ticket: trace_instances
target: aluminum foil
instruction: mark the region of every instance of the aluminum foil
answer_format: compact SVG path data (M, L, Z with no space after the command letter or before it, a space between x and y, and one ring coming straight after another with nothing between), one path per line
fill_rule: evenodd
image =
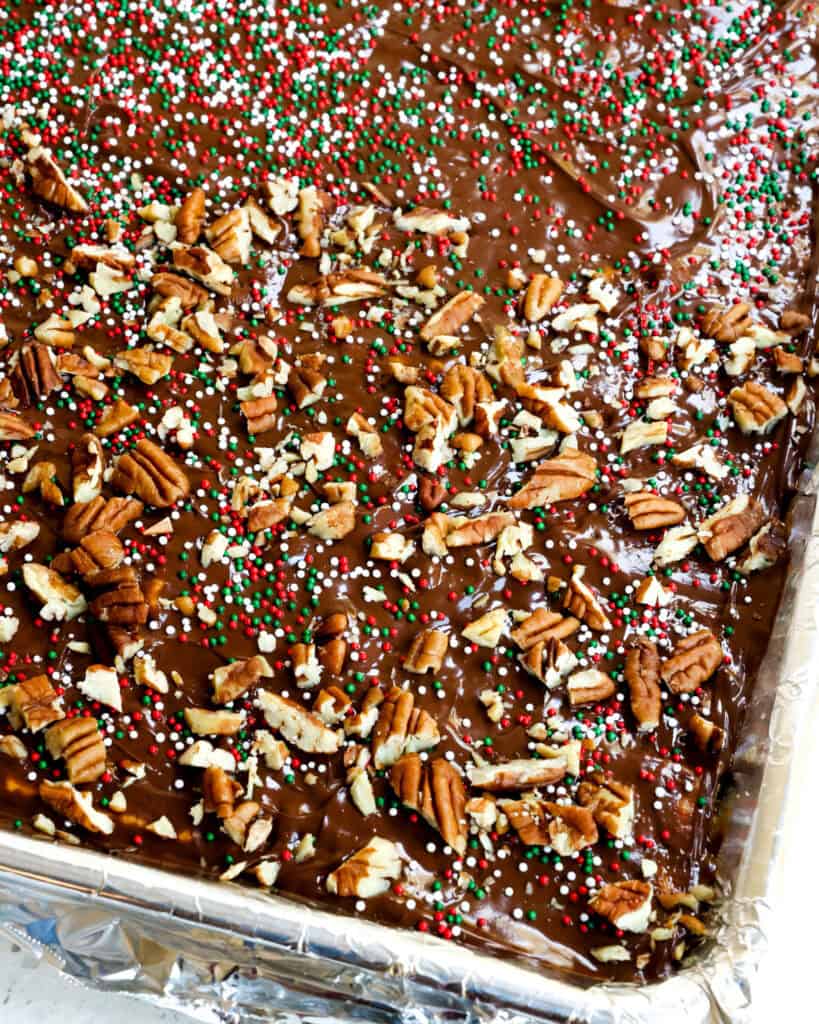
M721 875L728 894L720 908L714 936L674 977L653 985L581 985L427 936L309 908L282 897L164 872L90 851L11 833L0 834L0 932L84 985L136 995L206 1022L367 1020L438 1024L461 1022L608 1024L737 1022L750 1021L752 986L775 908L785 850L782 824L789 805L804 798L799 781L810 776L803 766L813 751L807 727L817 695L812 659L819 653L819 531L816 477L806 472L791 510L792 567L767 655L758 679L735 761L735 789L726 804L727 829L721 853Z

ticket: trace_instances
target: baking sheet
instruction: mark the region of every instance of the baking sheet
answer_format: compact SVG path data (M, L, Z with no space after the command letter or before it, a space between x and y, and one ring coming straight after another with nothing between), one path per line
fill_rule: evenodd
M729 894L719 908L714 938L672 978L650 986L596 984L588 987L419 934L309 908L274 894L184 877L89 851L12 833L0 833L0 929L13 941L48 959L65 974L98 988L130 993L182 1011L199 1021L342 1020L437 1022L571 1022L575 1024L737 1022L750 1020L753 978L765 948L786 855L782 826L788 807L805 799L803 784L808 775L793 768L812 753L807 727L817 696L813 658L819 653L819 528L815 477L807 471L791 508L792 566L768 651L757 682L735 762L735 788L729 801L730 817L721 854L721 876Z

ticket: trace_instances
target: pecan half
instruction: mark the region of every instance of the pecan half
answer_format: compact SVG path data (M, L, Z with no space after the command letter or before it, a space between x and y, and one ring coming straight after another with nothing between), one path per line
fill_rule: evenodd
M266 691L261 691L257 697L268 725L280 732L286 740L305 752L331 754L339 749L340 739L338 734L326 726L319 716L307 710L298 703Z
M298 304L310 306L315 305L334 306L350 302L365 301L383 296L387 293L388 283L382 274L365 268L340 271L321 276L313 282L296 284L287 293L288 301Z
M209 295L206 289L197 284L169 271L161 271L154 274L151 279L151 287L161 296L178 299L183 309L188 310L203 305L209 301Z
M662 678L674 693L686 693L694 691L711 677L722 662L723 656L722 648L714 635L708 629L702 629L680 640L675 646L673 655L662 663L661 672Z
M569 636L579 628L580 622L572 616L564 616L545 607L540 607L525 619L517 628L511 632L511 638L517 646L526 651L538 644L548 642L553 639L562 640Z
M415 753L431 749L440 741L440 734L435 720L423 709L415 707L415 699L411 691L395 687L388 692L379 709L379 715L372 734L372 751L375 767L379 769L393 765L405 754Z
M246 264L249 260L252 241L252 236L248 211L243 207L238 207L215 220L206 231L206 237L215 252L229 264Z
M712 309L703 317L702 330L707 336L722 342L732 342L747 332L753 323L751 315L751 306L743 301L733 305L726 310Z
M112 486L128 495L135 495L146 503L158 507L167 507L190 494L190 483L186 475L169 454L151 441L144 439L138 441L135 448L126 452L119 458L112 477Z
M660 660L656 645L647 639L640 639L627 653L625 667L625 679L630 691L630 705L638 726L639 731L648 732L655 730L659 724L661 712L660 669Z
M764 512L759 503L745 495L740 495L727 503L713 515L702 522L698 529L698 539L703 545L710 558L716 561L722 560L740 547L751 537L764 521Z
M685 517L685 509L678 503L647 490L639 490L625 495L624 502L627 512L635 529L640 530L654 530L681 523Z
M559 277L543 274L534 274L531 279L524 296L522 307L524 318L530 322L539 322L549 313L562 294L564 287L563 281Z
M106 530L96 530L84 537L77 548L64 552L54 558L50 566L60 573L76 573L84 578L92 576L102 569L113 569L120 565L125 555L125 549L114 533Z
M438 830L446 843L461 856L465 852L468 827L465 814L466 794L463 780L454 765L443 757L424 763L417 754L409 754L400 759L391 769L390 782L398 797L404 805L418 812L430 826Z
M337 869L327 876L326 886L329 893L343 897L356 897L364 899L380 895L388 890L391 882L397 880L401 873L401 862L397 846L390 841L376 836L371 839L369 843L344 861Z
M52 758L62 758L65 762L69 781L74 784L89 783L95 781L106 771L106 750L95 719L75 717L70 719L63 719L49 728L46 734L46 746Z
M570 450L541 463L527 483L509 499L508 504L510 508L518 510L550 505L560 501L575 499L581 496L594 485L596 479L597 463L591 455L574 450Z
M411 643L403 664L405 671L415 674L424 674L430 671L437 673L441 667L449 645L449 636L441 631L434 629L425 629L415 634Z
M568 763L565 755L559 754L554 757L535 759L515 759L495 765L469 766L467 772L471 786L491 792L501 792L523 790L539 787L560 781L568 772Z
M420 331L421 338L427 341L442 335L452 335L468 322L484 304L484 298L475 292L463 291L456 295L430 317L422 327Z
M146 623L148 616L148 607L134 569L128 565L99 570L86 578L86 582L96 595L90 602L90 611L102 622L120 626L133 627Z
M597 824L604 828L612 835L620 839L625 839L632 834L635 809L633 787L615 780L599 781L583 781L578 788L577 799L580 804L590 810Z
M768 434L775 425L787 415L788 407L780 397L762 385L754 381L748 381L743 386L734 388L729 392L728 399L736 422L743 434Z
M114 824L111 818L94 808L91 794L79 791L69 781L56 782L45 781L40 782L38 791L41 799L64 817L91 832L109 835L114 831Z
M62 528L63 537L70 543L80 543L85 535L96 531L106 530L117 535L131 522L140 516L144 507L142 503L132 498L113 497L107 500L99 496L88 502L78 502L71 506L64 516Z
M19 728L23 725L35 733L54 722L64 719L64 713L58 705L58 697L45 674L22 680L2 691L3 699L9 706L10 720L14 728Z
M595 594L583 580L585 572L585 566L575 565L564 598L563 607L574 616L588 625L590 629L597 631L611 630L612 626Z
M465 364L457 364L445 373L441 386L440 393L455 409L461 426L467 426L474 417L477 404L490 401L493 394L491 385L486 376L478 370Z
M25 164L30 175L33 192L41 198L72 213L84 213L88 211L88 205L78 191L67 179L55 161L51 152L32 139L33 144L25 156Z
M194 188L186 196L179 208L174 222L177 230L177 240L186 245L194 244L198 240L205 217L205 207L206 199L205 192L200 188Z
M55 368L49 347L36 342L25 345L20 349L18 361L9 376L13 390L22 408L28 408L46 397L60 385L60 377Z
M261 678L272 677L273 671L265 658L259 654L249 659L235 662L226 666L222 666L214 670L211 674L210 679L213 689L213 699L216 704L226 704L240 696L258 683Z
M650 919L653 890L651 884L637 880L617 882L603 886L590 901L589 905L594 912L607 919L619 930L639 933L646 930Z

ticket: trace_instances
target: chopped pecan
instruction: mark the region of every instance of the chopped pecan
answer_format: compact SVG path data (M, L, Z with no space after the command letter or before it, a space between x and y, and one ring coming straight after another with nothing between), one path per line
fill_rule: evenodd
M184 716L187 725L195 735L210 736L233 736L244 727L245 719L243 713L220 710L216 711L208 709L191 707L184 709Z
M95 781L106 771L106 750L95 719L76 717L69 719L64 719L51 726L46 733L46 746L52 758L62 758L65 762L69 781L74 784L89 783Z
M22 493L26 494L38 490L43 500L60 507L66 503L57 479L57 471L54 462L41 461L34 464L30 469L21 487Z
M271 245L275 243L281 232L281 227L263 208L253 197L249 197L244 205L249 219L249 224L252 234Z
M707 719L695 712L687 722L687 730L693 737L697 745L704 753L716 753L721 750L724 740L724 730L712 721Z
M15 729L24 726L34 733L38 732L45 727L64 718L64 713L58 705L58 697L45 674L22 680L2 690L2 700L9 705L11 723Z
M247 421L247 429L249 434L254 435L263 433L274 428L277 421L277 400L275 394L242 402L240 408Z
M334 207L332 198L328 193L313 186L309 186L300 190L298 194L298 208L295 218L297 222L299 236L302 240L301 254L309 258L317 258L321 252L321 237L326 219Z
M786 331L797 333L807 329L811 324L811 318L807 315L791 309L782 312L780 319L780 327Z
M205 192L198 187L191 190L186 196L179 208L174 222L177 230L176 236L178 241L186 245L194 244L198 240L205 217L205 205L206 199Z
M245 693L248 689L256 685L262 677L272 677L273 673L270 666L264 657L257 655L249 659L235 662L226 666L222 666L216 669L211 673L210 680L213 687L213 699L216 704L226 704Z
M125 555L125 549L114 533L106 530L96 530L82 538L79 546L56 557L50 566L58 572L75 573L83 577L90 577L102 569L113 569L120 565Z
M230 295L233 282L233 273L229 265L213 250L203 245L191 246L177 245L173 250L173 260L174 268L182 271L206 287L222 295Z
M502 512L490 512L471 519L462 520L460 525L448 532L445 539L447 548L456 548L487 543L495 539L506 528L514 525L516 521L513 514Z
M299 409L303 409L319 401L323 394L327 384L326 378L315 369L304 365L292 367L288 376L287 385Z
M195 283L177 274L167 271L161 271L154 274L151 279L151 287L161 296L178 299L183 309L188 310L201 306L209 301L209 295L206 289Z
M149 346L143 346L121 351L115 355L113 362L115 367L128 371L143 383L151 386L170 372L173 364L173 357L156 351Z
M418 206L410 211L403 212L399 209L393 215L394 223L399 230L409 232L417 232L439 236L446 235L455 232L464 232L468 230L470 225L467 217L456 217L444 210L422 206Z
M577 659L574 653L557 636L551 636L547 639L538 641L524 651L519 660L524 669L542 682L550 689L560 684L562 680L576 665ZM578 625L577 620L566 618L562 622L573 622Z
M252 235L248 210L244 207L238 207L215 220L206 231L206 237L215 252L226 262L232 264L246 264L249 260L252 241Z
M277 498L272 500L255 502L248 510L247 527L250 532L257 532L269 529L287 519L292 506L292 498Z
M119 458L112 477L112 485L127 495L135 495L148 504L158 507L168 507L189 494L190 483L185 473L165 451L149 440L143 439L138 441L135 448L126 452Z
M415 544L402 534L395 532L377 532L371 536L370 558L379 560L403 562L415 552Z
M497 646L506 626L508 613L505 607L501 606L486 613L468 624L462 631L462 635L473 644L484 647L493 648Z
M90 602L90 611L102 622L119 626L134 627L145 623L148 618L148 607L134 569L126 565L113 568L102 569L86 577L86 582L96 595Z
M563 281L559 277L543 274L536 274L532 277L525 294L522 307L525 319L531 322L539 322L549 313L562 294L564 287Z
M625 679L629 688L631 709L638 724L639 731L650 732L658 727L661 713L660 670L660 659L655 643L646 639L640 639L627 653L625 667Z
M573 707L589 703L598 703L609 699L615 692L616 688L614 682L609 675L597 669L588 669L572 674L567 681L567 691L570 703Z
M31 562L24 565L22 570L24 582L31 592L43 602L40 612L41 617L49 622L70 621L82 614L87 608L86 600L77 588L70 584L58 573L42 564Z
M378 709L385 698L383 690L377 686L372 686L366 692L359 711L354 715L346 719L344 724L345 734L365 739L369 737L378 718Z
M387 694L379 709L379 716L372 733L372 751L375 767L379 769L393 765L405 754L421 752L433 748L440 740L440 734L435 720L423 709L415 707L413 692L394 687Z
M320 683L322 671L322 667L316 656L316 649L314 644L296 643L290 649L293 673L296 684L301 689L311 689Z
M139 417L139 410L121 398L117 398L111 405L106 407L101 417L94 426L94 432L101 437L107 437L116 433L136 421Z
M737 567L740 572L747 574L757 571L762 571L774 565L786 551L788 538L786 526L776 518L767 523L750 539L748 553L744 559Z
M698 538L713 561L720 561L742 546L755 532L764 520L764 512L759 503L743 494L731 500L710 517L704 520L698 528Z
M662 567L681 561L698 545L697 531L687 524L670 528L666 533L654 553L653 560L657 566Z
M204 802L204 808L207 813L215 813L220 819L227 819L233 814L235 802L242 791L242 787L221 768L214 765L206 767L203 775L202 786Z
M336 686L331 686L325 689L320 690L314 702L313 710L327 726L336 725L346 717L347 711L352 707L352 702L345 692Z
M442 335L453 335L473 317L483 305L485 300L477 292L463 291L456 295L430 317L422 327L420 331L421 338L427 341Z
M732 342L747 332L752 325L751 307L748 303L740 302L733 305L726 310L712 309L703 317L702 330L707 336L721 342Z
M36 435L35 429L26 422L19 414L7 411L0 411L0 441L28 440Z
M438 422L442 423L447 435L454 431L457 423L457 415L454 408L446 400L427 389L411 386L405 389L404 425L412 432L418 432L424 426Z
M567 774L568 764L565 756L561 754L555 757L536 759L514 759L500 764L468 767L467 772L471 786L491 792L501 792L532 789L558 782Z
M630 880L604 885L592 898L589 905L594 912L605 918L621 931L642 932L646 930L650 919L653 889L650 883L637 880Z
M547 459L538 466L529 481L508 500L509 507L516 510L547 506L557 502L578 498L594 485L596 478L597 465L593 456L574 450L569 450L551 459Z
M340 740L338 734L326 726L319 716L308 711L298 703L266 691L261 691L258 696L265 718L270 726L280 732L285 739L303 751L310 753L333 754L339 749Z
M646 489L626 494L624 501L625 506L634 528L638 530L654 530L681 523L685 517L685 509L678 503Z
M615 780L581 782L577 792L577 799L580 804L590 810L597 824L604 828L612 835L620 839L627 839L632 832L635 811L633 787Z
M564 597L563 606L573 616L587 624L590 629L597 631L606 631L612 628L611 623L604 611L599 601L591 589L583 580L585 570L584 566L575 565Z
M570 804L560 804L552 802L544 802L544 808L553 817L548 826L549 845L559 856L568 856L597 842L598 838L598 831L595 819L590 809Z
M72 489L74 501L83 504L98 498L101 492L105 465L104 449L98 437L91 433L84 433L71 451Z
M432 629L425 629L415 634L405 657L403 665L405 671L415 674L424 674L430 671L437 673L441 667L449 645L449 636L440 630Z
M675 646L674 654L663 662L661 669L661 676L673 693L688 693L694 691L711 677L722 662L723 654L720 644L714 635L707 629L703 629L681 639Z
M668 434L668 427L666 421L648 422L641 420L635 420L629 424L623 432L621 439L620 451L621 455L643 447L665 444Z
M743 386L734 388L729 392L728 399L736 422L743 434L768 434L778 422L787 415L788 407L779 396L755 381L748 381Z
M88 205L78 191L67 179L55 161L50 151L31 138L32 144L25 157L25 163L31 178L32 190L41 198L72 213L84 213L88 211Z
M50 348L36 342L25 345L20 349L17 363L10 374L12 388L22 408L28 408L46 397L60 385L60 377L56 370Z
M51 314L48 319L38 325L34 331L34 335L38 342L48 346L67 349L73 346L75 338L74 322L57 314Z
M549 847L551 839L548 828L547 812L545 802L531 795L525 795L522 799L518 800L505 799L498 801L497 808L506 815L511 826L515 831L524 845L536 845Z
M464 364L455 364L444 376L441 386L441 396L453 406L457 414L459 423L463 426L468 425L474 417L477 404L490 401L493 394L490 382L482 372Z
M114 831L114 824L111 818L94 808L92 794L79 791L70 782L66 781L56 783L45 780L39 783L39 795L42 800L66 818L91 832L109 835Z
M314 514L305 522L309 532L323 540L335 540L343 538L353 531L355 527L355 506L351 501L343 500Z
M390 888L390 883L401 876L401 862L397 846L389 840L374 836L368 844L349 857L334 871L327 876L326 886L329 893L343 897L356 897L365 899L383 894Z
M391 769L390 782L398 797L404 805L416 811L434 828L438 830L446 843L461 856L465 852L468 827L465 815L466 793L462 778L453 764L444 758L437 758L424 763L417 754L408 754L400 759Z
M84 536L95 531L106 530L117 535L131 522L140 516L143 510L143 503L131 498L114 497L107 500L99 496L88 502L78 502L71 506L64 516L62 531L64 538L70 543L80 543Z
M313 282L296 284L287 293L288 302L309 306L316 305L333 306L351 302L365 301L383 296L387 293L388 283L382 274L365 268L359 268L336 272L321 276Z
M538 644L547 642L553 639L562 640L569 636L578 629L580 624L578 620L571 616L564 616L545 607L539 607L525 619L511 634L511 638L517 646L526 651Z
M447 493L447 489L444 483L437 477L426 475L421 475L419 480L418 489L418 499L421 506L426 512L434 512L446 498Z

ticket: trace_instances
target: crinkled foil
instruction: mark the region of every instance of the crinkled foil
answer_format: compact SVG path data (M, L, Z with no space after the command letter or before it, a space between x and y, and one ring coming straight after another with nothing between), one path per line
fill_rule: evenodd
M805 798L800 786L812 745L806 729L817 694L813 659L819 652L819 518L816 514L816 479L807 472L791 509L792 567L767 655L755 688L734 764L735 787L726 802L726 832L721 854L721 873L728 894L721 907L714 937L670 979L650 986L596 984L586 987L427 936L309 908L279 896L168 873L86 850L11 833L0 833L0 931L13 942L48 960L65 974L95 988L133 994L207 1022L368 1020L434 1024L462 1022L608 1024L739 1022L750 1020L752 986L776 904L785 846L782 825L789 803Z

